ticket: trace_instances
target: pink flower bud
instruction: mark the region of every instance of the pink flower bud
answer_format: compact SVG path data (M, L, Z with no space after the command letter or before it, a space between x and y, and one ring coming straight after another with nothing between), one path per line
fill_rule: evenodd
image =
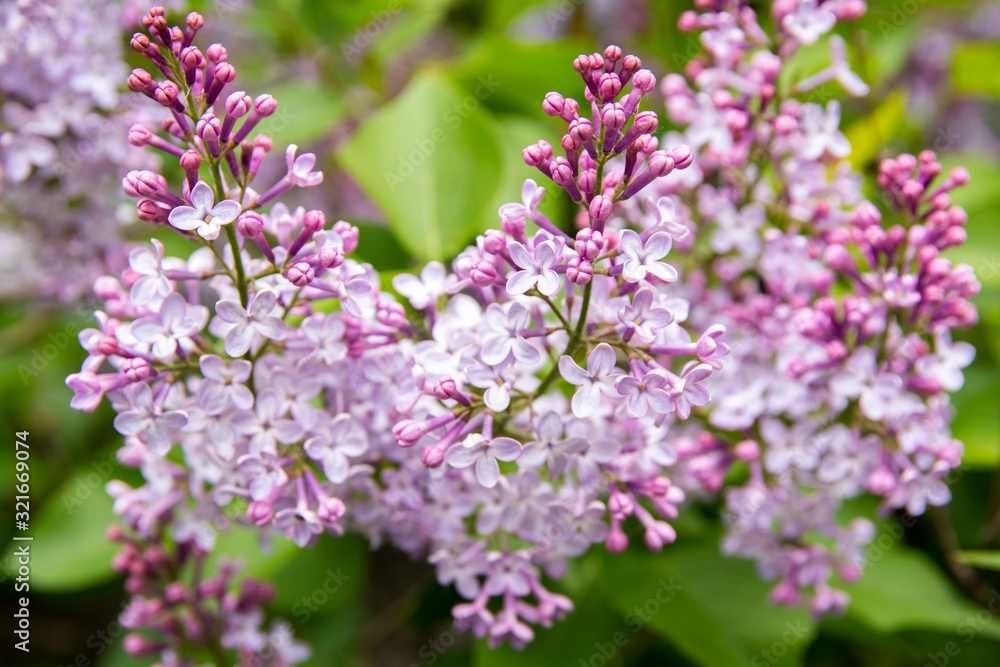
M355 251L358 247L360 232L358 228L343 220L338 220L333 226L332 231L340 237L343 243L345 254L349 254Z
M498 272L493 262L485 258L478 260L474 263L470 272L470 278L477 286L484 287L494 284L498 276Z
M636 71L631 80L633 86L645 94L652 90L655 86L656 82L656 78L650 70L646 69L641 69L643 70Z
M578 256L570 259L567 264L566 273L567 280L577 285L585 285L593 278L593 267L590 262L583 258Z
M561 115L565 107L565 98L557 92L551 92L546 95L542 105L543 110L547 115L555 117Z
M590 204L589 209L591 216L597 221L604 221L610 218L613 212L613 202L611 198L606 195L600 194L593 198Z
M270 523L273 516L273 509L271 504L263 501L252 501L248 506L246 512L247 518L257 526L262 526Z
M239 118L245 116L253 107L253 101L251 97L243 91L235 91L226 98L225 104L226 114L234 118Z
M301 261L296 263L286 271L285 276L295 287L303 287L309 284L315 277L315 271L309 262Z
M427 468L437 468L443 463L445 454L441 447L433 445L424 449L421 453L421 461Z
M684 169L692 164L694 157L691 147L681 144L669 150L668 154L673 161L671 168Z
M322 210L310 210L305 214L303 226L306 232L313 234L321 230L325 225L326 217Z
M489 229L484 234L483 248L486 253L493 254L500 254L506 249L507 239L505 235L499 230L493 229Z
M257 213L253 211L246 211L240 215L237 221L237 230L241 236L251 239L256 238L262 234L264 227L264 223L262 217Z

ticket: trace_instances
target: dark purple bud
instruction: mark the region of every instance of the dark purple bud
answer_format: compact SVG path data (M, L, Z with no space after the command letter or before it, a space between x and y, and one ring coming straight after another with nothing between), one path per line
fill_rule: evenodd
M159 104L179 112L185 111L183 105L178 98L179 94L179 90L174 82L168 81L163 81L158 84L156 89L153 94L154 98Z
M140 92L155 100L155 94L157 87L153 80L151 75L145 70L141 68L133 69L127 80L127 85L130 90L134 92Z
M138 201L136 206L138 218L143 221L155 224L165 224L167 220L166 212L162 209L152 200L147 198Z

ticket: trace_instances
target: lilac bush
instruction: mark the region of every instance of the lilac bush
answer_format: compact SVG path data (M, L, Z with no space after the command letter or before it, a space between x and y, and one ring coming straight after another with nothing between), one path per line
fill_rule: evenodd
M387 543L433 565L441 585L453 585L466 601L453 609L456 624L491 642L522 646L574 607L550 587L594 544L621 553L636 534L654 552L678 538L670 522L688 500L726 504L724 551L756 560L778 603L807 604L817 614L843 609L848 597L831 584L858 578L872 527L866 518L840 523L842 501L868 492L914 514L949 499L944 477L961 461L962 445L948 435L948 392L958 389L974 350L951 339L951 330L974 323L977 283L969 266L953 266L939 252L964 241L964 215L947 193L969 179L960 168L945 176L932 153L885 160L879 169L880 207L863 199L835 99L824 106L797 99L833 80L855 95L867 88L849 69L842 40L831 35L832 66L794 83L783 70L800 45L816 43L840 20L863 14L863 1L776 3L776 35L768 37L748 7L709 2L679 18L682 30L699 31L706 51L658 84L676 131L657 138L658 113L641 107L658 82L638 58L612 46L571 63L584 82L582 102L549 92L541 108L566 126L558 148L542 140L523 149L522 158L547 180L525 180L521 201L501 206L499 220L447 266L431 261L416 275L397 275L385 291L376 270L351 256L363 240L356 226L282 201L291 190L322 185L314 155L285 148L285 173L272 183L256 180L275 143L257 130L280 100L230 89L237 72L222 44L197 47L198 13L171 27L161 7L151 9L130 45L153 64L128 75L128 86L170 114L161 131L134 124L128 138L177 163L177 182L152 169L134 169L121 181L141 220L186 239L193 251L186 257L168 257L160 240L131 250L125 271L97 279L98 326L79 335L88 359L67 381L76 408L92 412L107 396L126 441L118 459L143 473L143 487L111 482L130 590L143 606L129 651L161 654L161 664L194 664L184 651L194 644L247 665L269 641L258 606L267 597L250 581L239 595L226 593L235 572L226 564L216 578L199 580L220 518L238 515L253 530L310 547L325 533L361 532L375 546ZM576 203L573 234L538 209L551 189ZM308 654L288 637L266 664L295 665ZM190 564L195 581L175 576Z

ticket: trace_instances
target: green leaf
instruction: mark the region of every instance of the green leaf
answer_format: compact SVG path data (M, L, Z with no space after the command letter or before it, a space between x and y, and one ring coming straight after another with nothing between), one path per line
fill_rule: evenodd
M338 152L338 159L366 193L383 211L395 236L408 251L422 260L444 260L458 253L478 230L478 221L499 181L501 159L488 114L475 94L464 92L438 71L426 70L417 74L400 96L377 111Z
M897 544L866 564L864 576L850 587L851 601L847 614L875 631L885 634L909 630L928 630L960 635L965 624L976 623L979 608L959 594L939 569L924 553ZM979 624L978 634L985 638L1000 639L1000 623L993 614L989 619Z
M1000 372L994 367L982 367L977 364L965 370L965 382L962 388L951 397L958 415L952 425L952 435L965 444L965 453L962 460L963 466L982 468L994 468L1000 461L1000 394L996 391L1000 381ZM980 355L987 351L981 350Z
M409 258L406 252L386 225L378 223L352 220L351 224L355 225L360 230L360 243L354 255L361 260L371 263L377 271L389 271L407 269L410 265Z
M791 610L771 605L768 600L769 586L758 578L751 563L721 556L717 534L707 539L683 541L667 547L659 555L637 550L614 556L605 555L605 575L602 579L603 588L609 600L633 622L643 622L697 663L708 667L753 664L755 659L774 665L797 665L816 632L804 609ZM662 590L676 588L675 594L661 605Z
M99 470L84 470L76 474L47 499L45 504L32 510L30 529L23 534L33 536L33 541L14 542L8 548L3 559L9 577L16 569L13 554L15 548L26 544L30 547L31 591L55 593L81 590L115 577L110 563L119 546L105 540L105 529L115 519L112 510L113 500L103 491L106 480Z
M955 52L952 61L952 85L957 92L964 93L975 93L996 96L1000 96L1000 78L996 75L1000 67L1000 45L983 43L961 45Z
M959 556L962 561L976 568L991 570L1000 571L1000 551L980 550L959 551Z
M496 36L483 41L479 47L472 49L467 58L457 65L453 71L454 79L470 91L487 84L494 90L483 103L495 111L519 112L534 118L545 119L541 109L544 96L550 91L557 91L586 105L583 95L585 87L580 77L572 68L572 62L579 54L593 51L593 45L588 42L576 41L555 44L531 45L514 42L503 36ZM554 128L558 121L551 121Z
M901 93L893 93L888 97L868 116L857 121L846 130L845 135L852 145L852 151L849 157L851 163L855 168L862 169L876 158L883 147L896 135L903 124L905 102Z

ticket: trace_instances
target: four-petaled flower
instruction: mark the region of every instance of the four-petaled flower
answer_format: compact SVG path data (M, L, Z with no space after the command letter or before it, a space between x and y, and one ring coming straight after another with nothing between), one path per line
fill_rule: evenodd
M323 173L319 171L311 171L317 161L314 153L306 153L296 158L297 144L290 144L286 150L286 161L287 171L286 178L292 183L300 187L307 187L320 184L323 180Z
M216 305L216 312L221 320L234 325L225 335L225 351L232 357L242 356L250 349L255 333L273 340L283 340L286 336L285 324L280 318L270 315L278 299L272 290L261 290L254 295L247 310L234 300L221 300Z
M526 179L522 185L522 203L520 204L515 202L507 203L501 206L498 211L499 215L502 219L519 222L531 218L545 193L545 188L540 186L532 179Z
M251 390L244 384L250 377L252 365L248 360L236 359L228 367L223 359L216 355L202 355L199 360L200 369L205 380L199 385L196 396L201 409L208 415L219 415L231 404L242 410L247 410L253 406L254 396Z
M445 459L448 464L455 468L463 469L475 464L475 475L480 484L486 488L493 488L498 483L500 476L498 460L508 462L516 460L522 453L522 444L512 438L504 437L494 438L489 440L479 433L475 433L468 436L462 443L454 445L448 450Z
M510 402L510 393L513 383L517 378L517 373L513 366L507 365L490 367L479 364L474 364L466 369L467 380L474 386L486 390L483 397L485 405L491 410L498 412L506 410Z
M560 373L567 382L579 386L573 397L571 405L574 415L580 418L585 418L595 413L600 405L600 393L613 398L619 397L619 393L615 387L615 378L623 373L615 367L616 357L614 350L607 343L600 343L587 358L587 371L577 365L570 357L565 355L561 357L558 364Z
M132 408L117 415L113 424L120 434L137 436L147 444L151 452L161 457L169 451L171 442L171 432L184 426L188 420L186 412L179 410L163 412L162 406L155 403L149 386L144 384L134 384L125 392Z
M134 321L131 326L131 332L135 339L152 345L152 353L157 359L173 360L179 346L183 348L191 343L191 337L201 330L208 320L208 311L204 306L187 304L183 297L173 292L162 301L159 314L140 318Z
M190 192L190 201L194 206L181 205L174 208L168 216L169 223L176 228L187 231L195 230L198 235L208 240L213 240L217 238L223 225L232 223L241 214L241 207L238 202L226 199L215 204L212 188L200 180Z
M641 339L648 340L655 338L660 330L673 322L674 318L668 309L653 307L655 292L649 288L638 291L633 298L631 305L627 305L618 312L618 320L629 330L633 330Z
M664 372L655 370L645 374L641 379L628 375L619 377L615 383L615 387L621 396L627 398L627 405L628 413L635 419L643 418L651 406L656 413L667 414L675 409L674 402L668 392L669 382Z
M677 280L678 276L676 269L660 260L668 254L672 246L672 237L667 232L659 232L652 234L644 244L639 234L632 230L623 230L620 235L620 248L626 258L622 272L623 278L628 282L635 283L645 279L648 273L666 282L671 282Z
M134 305L141 306L151 303L154 299L166 297L171 291L171 283L163 274L161 263L163 259L164 249L163 243L156 239L150 239L153 250L143 247L134 248L129 254L128 262L131 269L141 276L132 285L130 289L129 298Z
M541 359L541 353L519 334L526 328L528 320L528 312L520 303L514 302L505 310L500 304L490 304L485 313L485 321L490 330L484 335L480 357L485 364L496 365L505 361L512 354L517 361L530 365L537 364Z
M523 294L536 285L538 290L543 294L551 297L557 294L561 287L561 281L558 273L552 267L559 261L555 246L552 241L543 241L536 244L532 253L520 243L512 242L507 245L512 262L522 270L514 272L508 279L506 289L510 294L515 295Z
M326 475L330 482L337 484L344 482L348 476L350 467L349 457L359 456L367 451L368 443L364 432L347 413L341 413L322 429L322 434L308 439L303 446L308 456L321 464Z
M392 283L397 292L407 298L415 309L422 310L435 304L438 298L447 292L446 269L440 262L432 261L425 265L419 278L411 274L399 274L393 278Z

